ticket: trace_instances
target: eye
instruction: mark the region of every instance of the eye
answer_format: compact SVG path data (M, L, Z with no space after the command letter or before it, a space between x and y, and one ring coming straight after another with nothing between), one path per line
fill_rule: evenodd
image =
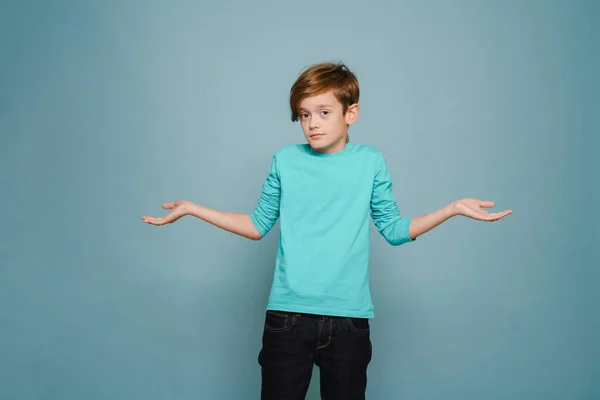
M308 116L308 114L306 113L302 113L301 116L301 118L307 118Z
M325 110L321 112L323 113L322 114L326 116L327 115L329 114L329 111Z

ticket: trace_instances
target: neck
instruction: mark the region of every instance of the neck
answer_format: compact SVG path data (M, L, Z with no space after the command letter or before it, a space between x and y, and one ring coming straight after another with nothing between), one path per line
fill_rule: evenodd
M323 149L317 150L319 149L315 149L313 150L321 153L330 154L331 154L339 152L344 150L346 146L346 144L347 136L344 137L338 141L333 143L328 147Z

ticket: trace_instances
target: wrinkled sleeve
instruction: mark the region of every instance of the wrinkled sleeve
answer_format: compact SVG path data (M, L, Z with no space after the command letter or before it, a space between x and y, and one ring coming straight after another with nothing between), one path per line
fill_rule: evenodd
M371 216L375 226L388 243L395 246L414 241L409 235L409 227L412 218L401 218L396 200L392 191L392 184L390 175L384 156L378 153L377 157L370 205L371 211Z
M263 185L261 194L256 207L250 215L251 220L261 236L265 236L275 224L279 216L280 206L281 188L279 172L277 166L277 161L275 156L273 156L271 165L266 180Z

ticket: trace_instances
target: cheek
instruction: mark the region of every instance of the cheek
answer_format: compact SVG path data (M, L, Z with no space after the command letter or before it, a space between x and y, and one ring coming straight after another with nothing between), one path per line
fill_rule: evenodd
M344 132L346 129L346 123L344 119L343 118L341 119L336 120L335 124L335 128L337 132Z

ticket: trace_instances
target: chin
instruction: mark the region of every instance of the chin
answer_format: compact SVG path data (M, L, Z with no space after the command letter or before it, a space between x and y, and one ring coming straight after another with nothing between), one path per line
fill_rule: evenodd
M330 140L326 140L325 138L315 139L310 139L309 137L308 141L311 146L315 148L325 148L331 145L332 144Z
M315 150L326 150L329 148L330 144L315 143L313 142L309 144L311 145L311 147Z

